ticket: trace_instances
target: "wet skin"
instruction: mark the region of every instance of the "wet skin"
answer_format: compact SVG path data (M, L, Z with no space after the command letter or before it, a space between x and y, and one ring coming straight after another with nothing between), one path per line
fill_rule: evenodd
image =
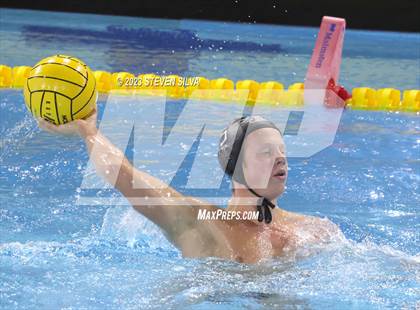
M272 258L293 255L301 248L330 242L342 234L337 226L328 220L310 216L302 215L277 208L272 211L273 220L270 224L247 219L234 219L198 220L198 210L216 211L220 208L195 197L185 196L163 182L149 174L134 168L121 151L112 144L96 127L96 110L88 119L74 121L58 127L39 118L39 127L51 133L69 135L79 135L85 141L90 158L98 174L122 193L136 210L160 227L168 238L182 253L186 257L204 257L213 256L248 263L253 263ZM243 169L248 185L261 195L275 203L277 199L284 191L287 178L287 163L283 139L277 130L270 128L263 128L250 133L245 140L241 152L243 152ZM233 181L234 190L227 209L235 212L255 211L258 198L243 185Z

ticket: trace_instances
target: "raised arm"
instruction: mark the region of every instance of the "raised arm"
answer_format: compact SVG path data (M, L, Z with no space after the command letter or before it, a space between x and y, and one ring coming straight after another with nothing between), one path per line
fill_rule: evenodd
M56 126L40 119L39 124L40 128L50 132L62 134L78 134L84 139L89 153L90 159L94 165L97 173L118 190L130 201L134 208L163 229L172 242L179 246L179 239L186 230L193 229L206 230L206 224L201 222L198 226L197 216L199 208L215 211L218 208L190 196L185 196L158 179L142 171L135 169L125 156L123 152L113 145L96 127L96 112L84 120L76 120L64 125Z

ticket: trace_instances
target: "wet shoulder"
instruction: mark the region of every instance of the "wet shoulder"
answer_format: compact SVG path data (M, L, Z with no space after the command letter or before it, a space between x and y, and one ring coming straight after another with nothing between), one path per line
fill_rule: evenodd
M287 213L287 219L291 226L292 225L297 235L305 239L311 239L314 241L329 242L335 240L342 240L344 237L340 229L336 224L326 217L319 217L307 215L284 211Z

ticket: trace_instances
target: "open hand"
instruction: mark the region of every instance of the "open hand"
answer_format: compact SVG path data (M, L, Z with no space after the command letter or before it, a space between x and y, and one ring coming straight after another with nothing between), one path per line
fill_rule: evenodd
M82 137L84 137L96 135L97 131L96 123L97 117L97 112L95 108L89 116L84 119L78 119L65 124L60 125L56 125L46 121L40 118L37 118L38 126L42 129L46 131L54 134L58 134L70 136L75 135L79 135Z

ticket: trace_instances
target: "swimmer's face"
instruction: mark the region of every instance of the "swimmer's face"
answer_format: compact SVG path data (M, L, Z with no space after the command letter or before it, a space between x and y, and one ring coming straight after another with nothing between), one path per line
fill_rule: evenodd
M259 194L269 199L273 199L279 196L284 192L287 175L287 161L285 151L285 147L283 139L278 131L272 128L262 128L250 133L245 140L244 145L244 154L243 169L246 180L250 188L257 189Z

